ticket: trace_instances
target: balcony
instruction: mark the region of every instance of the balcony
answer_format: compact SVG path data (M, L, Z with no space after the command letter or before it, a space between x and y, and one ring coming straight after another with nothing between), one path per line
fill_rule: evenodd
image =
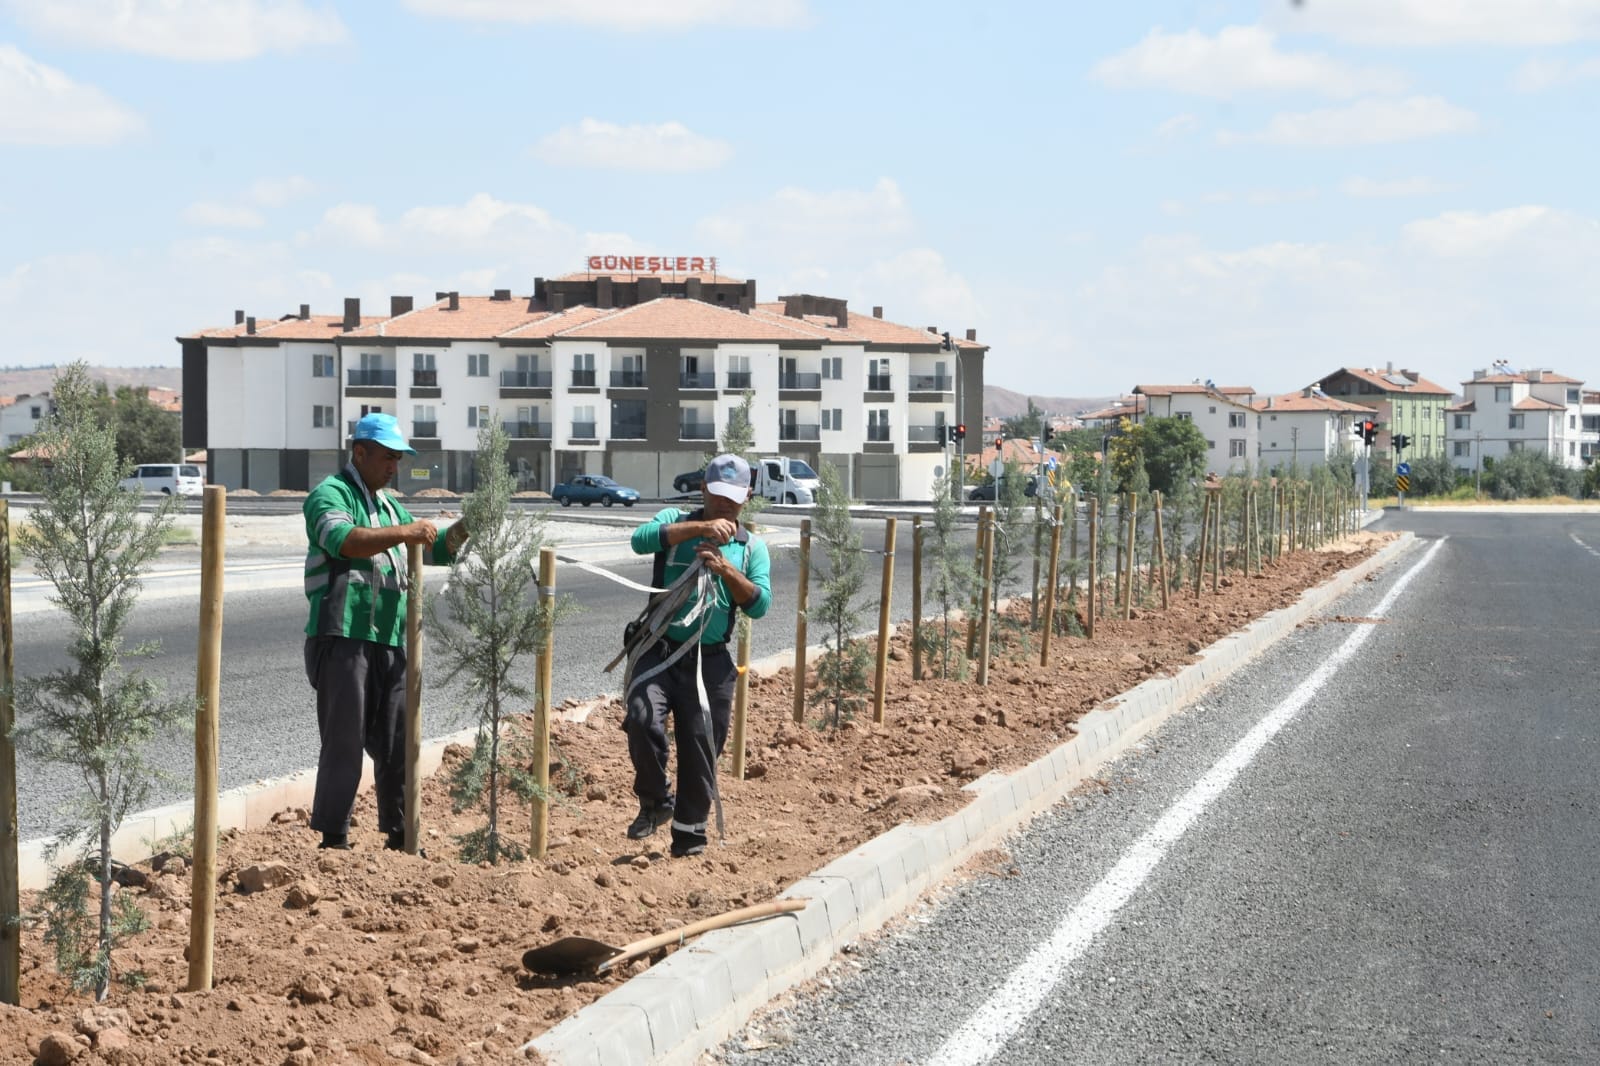
M550 371L530 370L507 370L501 372L500 379L501 388L550 388L552 384L552 375Z
M752 388L752 376L750 371L730 371L727 376L727 388L731 390L747 390Z
M680 389L715 389L715 373L711 371L682 371L679 376Z
M908 426L908 443L945 443L948 439L946 425L914 425Z
M953 377L949 375L910 375L909 390L915 392L953 392Z
M582 422L574 421L571 425L571 438L591 440L597 439L597 423L593 421Z
M783 442L820 441L820 425L813 424L780 423L779 432L779 440Z
M710 441L715 439L715 427L713 422L685 419L680 422L679 437L680 441Z
M891 378L887 375L883 376L869 376L867 386L867 391L878 392L888 392L892 391Z
M788 373L780 375L779 389L804 390L821 390L821 375L819 371L815 373Z
M591 388L596 387L596 372L592 369L574 369L572 372L571 387L580 388Z
M611 440L643 440L647 438L646 422L641 418L635 419L614 419L611 430Z
M885 443L890 441L890 427L886 425L869 425L867 428L866 440L869 442Z
M412 437L438 439L438 422L434 421L412 421Z
M552 435L550 421L510 421L502 423L502 427L508 437L514 439L550 439Z
M414 369L412 373L412 388L438 388L438 374L436 369Z
M352 368L347 371L347 384L351 387L386 387L393 388L396 383L396 371L392 369L382 369Z
M646 388L644 371L640 370L612 370L609 376L609 383L611 388Z

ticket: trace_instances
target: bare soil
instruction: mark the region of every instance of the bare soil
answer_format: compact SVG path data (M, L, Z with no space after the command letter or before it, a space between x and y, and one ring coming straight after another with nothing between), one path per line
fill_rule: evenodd
M554 723L552 782L563 790L551 811L548 857L490 867L459 862L456 836L484 825L482 808L453 813L441 773L428 781L424 796L425 858L382 850L369 792L358 802L352 852L319 851L302 811L284 811L272 826L225 833L220 849L213 991L185 993L190 879L182 860L140 864L127 879L152 923L115 957L119 973L143 972L142 989L119 984L101 1007L59 978L38 926L25 931L21 1008L0 1007L0 1063L58 1062L175 1063L487 1063L512 1059L518 1046L652 964L646 958L604 977L554 979L532 976L519 965L524 950L574 933L621 945L731 908L768 900L794 881L901 821L939 818L966 802L960 786L983 773L1022 766L1069 738L1080 715L1151 676L1172 674L1204 647L1376 551L1388 535L1359 534L1324 551L1291 555L1259 576L1225 578L1220 594L1175 595L1170 609L1136 608L1131 620L1101 619L1094 642L1060 631L1052 638L1052 668L1038 669L1038 635L1026 636L1026 598L1011 613L1017 625L998 645L986 689L965 680L912 680L907 639L892 644L884 725L859 717L834 731L814 706L803 726L792 722L792 672L751 679L746 780L732 780L728 756L722 762L728 838L697 858L669 859L665 829L639 846L623 833L637 809L615 700L581 720ZM508 839L527 844L531 820L520 804L508 800L502 828ZM246 893L243 884L264 871L272 886Z

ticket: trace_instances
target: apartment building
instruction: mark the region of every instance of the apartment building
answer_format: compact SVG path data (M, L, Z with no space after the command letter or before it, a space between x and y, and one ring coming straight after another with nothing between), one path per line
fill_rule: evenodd
M44 420L54 411L54 403L49 392L37 394L24 394L13 398L7 397L0 404L0 443L9 446L35 434Z
M1391 451L1393 434L1402 433L1410 438L1405 458L1412 461L1446 453L1446 409L1453 400L1452 391L1429 381L1410 369L1395 370L1391 361L1384 369L1343 367L1322 378L1319 385L1326 395L1372 408L1380 429L1373 447L1379 451Z
M509 460L522 488L543 490L578 473L605 473L652 496L670 494L674 475L702 464L747 392L753 394L754 449L834 465L857 498L927 498L935 478L951 461L945 426L980 422L985 347L970 330L962 337L857 313L841 299L803 294L758 303L755 281L704 273L586 273L536 280L531 296L438 294L424 307L405 296L392 297L386 316L364 315L359 300L347 299L341 316L298 314L263 321L236 311L234 324L179 336L183 359L185 447L206 449L212 482L259 491L307 488L342 464L349 431L361 414L381 410L396 415L418 453L402 464L397 487L407 495L432 486L458 492L472 488L478 427L492 419L510 436Z
M1308 386L1299 392L1267 397L1256 402L1259 438L1259 457L1271 470L1287 470L1292 466L1301 470L1326 464L1337 455L1354 453L1358 445L1355 429L1357 422L1377 416L1374 408L1328 396L1318 386Z
M1523 450L1541 451L1568 468L1583 468L1593 458L1600 436L1595 414L1585 415L1583 381L1541 368L1515 372L1501 364L1487 370L1474 370L1472 379L1462 383L1463 401L1446 409L1446 436L1451 462L1460 470L1469 472L1479 469L1484 458L1498 459Z
M1192 421L1205 439L1208 449L1205 461L1206 472L1220 473L1251 468L1259 452L1259 434L1254 389L1243 386L1217 386L1209 382L1184 385L1139 385L1134 388L1133 395L1145 398L1145 412L1134 420L1141 421L1145 418L1177 418Z

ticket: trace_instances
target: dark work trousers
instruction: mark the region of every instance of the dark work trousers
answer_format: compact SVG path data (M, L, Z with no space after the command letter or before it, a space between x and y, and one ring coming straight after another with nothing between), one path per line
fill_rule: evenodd
M710 709L710 737L695 678L697 656L693 648L663 673L633 686L629 694L623 728L628 736L629 752L635 771L634 792L643 800L659 802L670 795L667 773L669 750L665 721L670 712L678 755L678 787L672 829L672 842L684 845L706 842L707 818L710 811L716 759L722 752L727 736L737 675L734 659L725 644L699 646L699 658ZM663 641L641 654L633 674L639 677L673 654L676 646Z
M386 832L402 831L404 825L406 658L405 649L345 637L321 636L308 638L305 645L306 674L316 693L317 713L321 742L310 827L325 833L346 833L361 777L363 751L373 758L379 830Z

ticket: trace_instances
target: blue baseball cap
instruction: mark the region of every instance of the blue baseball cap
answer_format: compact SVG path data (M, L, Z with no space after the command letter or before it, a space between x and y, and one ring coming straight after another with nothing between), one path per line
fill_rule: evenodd
M396 418L390 414L375 412L363 416L358 420L351 435L352 442L361 441L371 441L391 450L411 454L417 454L401 433Z
M750 465L741 457L733 454L724 454L716 457L707 466L704 478L704 487L711 493L723 496L741 504L748 500L752 484Z

